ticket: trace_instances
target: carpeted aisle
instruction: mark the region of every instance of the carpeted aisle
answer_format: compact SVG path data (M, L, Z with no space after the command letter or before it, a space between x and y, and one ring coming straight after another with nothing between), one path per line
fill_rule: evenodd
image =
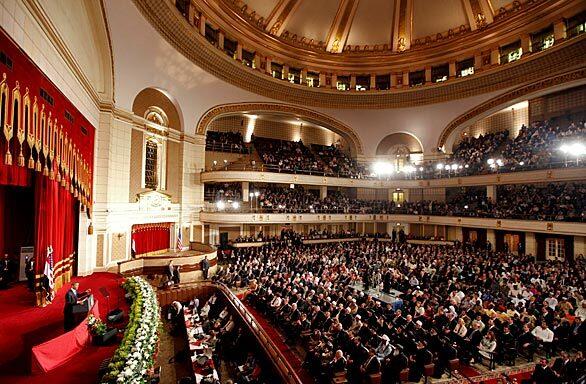
M102 360L112 355L116 346L97 347L92 345L87 347L69 362L48 373L34 376L30 375L31 347L51 339L63 333L63 316L64 296L69 286L65 287L60 291L52 304L44 308L33 307L34 299L33 294L28 291L25 284L17 284L9 289L0 291L0 383L37 383L41 384L58 383L75 383L96 382L98 367ZM107 273L95 273L89 276L76 278L72 280L80 282L80 290L91 289L98 303L101 316L105 318L108 311L107 301L98 290L102 287L106 288L110 294L110 305L111 309L115 308L119 300L120 305L127 313L127 307L124 301L124 291L121 287L122 278L115 274Z

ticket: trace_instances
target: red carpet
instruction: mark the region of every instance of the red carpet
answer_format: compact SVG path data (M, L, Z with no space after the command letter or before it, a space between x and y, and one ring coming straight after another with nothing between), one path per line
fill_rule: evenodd
M51 339L63 333L63 315L64 297L68 286L59 291L53 303L45 308L33 307L34 299L33 294L28 291L25 284L18 284L9 289L0 291L0 383L36 383L43 384L56 383L67 384L93 382L97 382L97 373L99 365L104 358L111 357L117 346L107 346L103 347L89 346L71 361L46 374L34 376L30 375L31 347ZM115 308L120 297L120 305L126 312L127 308L124 298L124 291L120 286L122 279L117 275L109 273L95 273L89 276L72 279L80 283L80 290L91 289L99 305L100 313L104 319L108 311L107 301L98 290L102 287L106 288L110 293L110 308Z
M302 382L308 384L313 384L316 382L309 373L301 366L302 362L296 354L291 349L291 348L284 343L283 338L271 324L267 321L263 315L250 306L245 304L245 305L248 310L271 339L297 374Z

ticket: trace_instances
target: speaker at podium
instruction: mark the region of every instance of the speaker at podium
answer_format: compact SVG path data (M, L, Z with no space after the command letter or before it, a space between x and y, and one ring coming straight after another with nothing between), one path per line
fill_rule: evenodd
M78 324L85 319L90 311L94 304L94 298L92 294L85 295L81 294L78 300L82 300L80 303L73 305L72 309L74 318L76 324Z

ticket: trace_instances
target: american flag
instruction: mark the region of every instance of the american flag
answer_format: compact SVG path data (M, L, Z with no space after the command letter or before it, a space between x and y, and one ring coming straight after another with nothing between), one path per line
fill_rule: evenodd
M180 252L183 248L181 228L179 227L178 231L176 247Z
M48 283L49 291L49 295L52 299L53 296L54 286L54 281L53 270L54 266L53 261L53 249L51 245L50 244L47 248L47 252L44 270L44 274L46 277Z

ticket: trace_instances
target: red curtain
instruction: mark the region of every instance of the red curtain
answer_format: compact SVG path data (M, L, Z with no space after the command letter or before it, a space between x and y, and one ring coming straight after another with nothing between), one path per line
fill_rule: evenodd
M163 250L169 249L170 245L170 229L171 223L157 223L155 224L144 224L134 225L132 228L132 238L135 247L136 255L141 255Z
M75 207L76 201L70 192L54 180L39 175L35 179L35 255L37 274L43 274L47 249L50 245L53 249L53 256L55 285L58 288L69 280L73 253L75 249L74 236L76 229Z

